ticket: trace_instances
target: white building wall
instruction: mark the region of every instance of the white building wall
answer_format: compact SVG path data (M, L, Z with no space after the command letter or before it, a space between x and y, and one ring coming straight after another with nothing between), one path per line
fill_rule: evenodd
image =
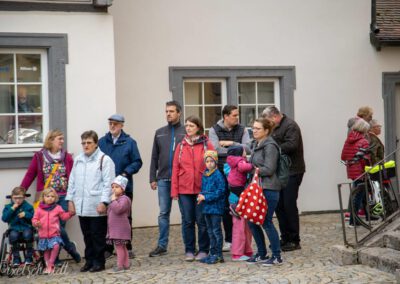
M113 26L113 20L111 15L104 14L84 13L37 12L0 12L0 32L17 33L60 33L68 35L68 48L69 62L66 66L67 122L68 140L68 150L76 155L81 151L80 136L83 131L94 129L101 137L107 130L107 119L110 113L114 113L116 108L115 93L115 72ZM25 173L26 169L18 170L0 170L0 183L3 194L0 200L0 209L6 204L5 195L10 193L12 188L19 185ZM67 223L67 228L73 239L78 241L80 250L83 248L78 219L75 217ZM6 223L0 222L0 231L5 231ZM35 181L29 191L35 193Z
M399 48L385 48L378 53L369 42L369 26L371 18L370 1L360 0L313 0L301 1L283 0L279 1L265 0L242 1L238 0L206 0L198 1L176 0L167 1L157 0L138 0L134 1L114 1L111 11L114 18L116 61L117 110L126 116L126 130L137 140L144 163L140 173L135 176L135 193L133 205L134 221L136 226L157 225L158 201L156 192L152 192L148 182L151 147L155 129L165 125L164 103L172 98L169 88L168 66L296 66L295 119L302 129L307 170L299 193L299 206L301 211L331 210L339 208L336 184L346 180L345 169L339 162L341 149L345 139L347 119L357 112L358 107L365 105L373 106L378 121L383 121L382 72L399 70L400 59ZM176 204L173 210L173 223L180 222L179 213Z

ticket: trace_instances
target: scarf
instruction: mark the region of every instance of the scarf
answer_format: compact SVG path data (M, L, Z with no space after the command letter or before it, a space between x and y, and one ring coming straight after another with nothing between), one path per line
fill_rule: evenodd
M44 210L46 211L50 211L54 209L57 205L56 203L52 204L45 204L44 202L40 202L39 207Z
M206 169L208 170L205 170L203 174L205 175L203 176L209 176L213 174L217 169L217 167L213 168L215 169L210 170Z
M64 161L65 157L65 152L62 148L61 150L60 159L59 161L53 159L49 153L50 152L46 149L42 149L44 150L42 152L47 161L51 164L53 164L59 162Z

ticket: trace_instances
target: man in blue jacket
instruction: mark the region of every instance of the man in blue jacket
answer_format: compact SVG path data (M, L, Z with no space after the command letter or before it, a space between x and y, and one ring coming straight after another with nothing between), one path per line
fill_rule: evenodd
M128 182L125 193L132 201L133 195L133 180L132 175L137 173L142 166L142 162L136 141L130 137L130 135L124 132L123 128L125 120L124 116L117 114L113 114L109 119L109 132L99 140L98 144L101 150L112 159L115 165L115 176L121 175L127 178ZM131 240L127 245L130 259L134 257ZM111 246L107 248L106 257L111 255L113 248ZM132 225L132 217L130 214L129 219L130 224Z

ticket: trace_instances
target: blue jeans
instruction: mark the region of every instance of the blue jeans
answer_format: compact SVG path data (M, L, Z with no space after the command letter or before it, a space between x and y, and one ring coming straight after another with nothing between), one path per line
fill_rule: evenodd
M76 248L74 246L71 242L67 233L65 229L66 221L60 220L60 234L62 239L64 243L63 248L69 253ZM59 196L59 200L58 200L57 204L61 206L63 210L67 212L68 210L68 201L65 200L65 196Z
M11 229L9 232L9 236L8 236L10 244L12 245L12 252L14 259L19 259L20 257L19 252L19 248L18 243L22 241L26 243L26 258L32 258L33 254L32 241L33 243L33 230L29 228L27 228L20 232Z
M209 238L207 232L207 228L204 217L202 213L202 202L198 205L196 200L197 196L196 194L179 194L179 205L181 213L182 219L182 235L185 247L185 253L195 253L196 236L195 233L195 223L197 224L198 232L198 240L199 252L209 253Z
M208 234L210 241L210 254L212 255L216 255L219 257L223 257L222 253L223 241L222 229L221 228L222 216L220 215L204 214L205 219L207 227Z
M280 253L281 253L279 236L277 231L272 221L273 215L279 201L279 197L280 195L279 191L275 191L264 189L263 191L264 195L267 200L268 207L267 212L264 223L262 227L251 222L248 223L257 246L259 256L266 256L267 252L264 234L262 228L264 229L268 237L273 257L280 257Z
M162 179L157 182L158 188L158 196L160 212L158 217L159 235L158 246L167 249L168 246L169 234L170 216L172 203L171 192L171 180L162 180Z

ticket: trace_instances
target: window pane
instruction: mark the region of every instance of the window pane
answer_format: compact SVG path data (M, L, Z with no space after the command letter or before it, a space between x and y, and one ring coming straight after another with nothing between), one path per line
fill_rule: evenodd
M13 54L0 54L0 82L10 82L14 81L14 67Z
M221 119L221 107L219 106L215 106L217 107L205 107L205 119L204 123L205 123L204 127L206 128L210 128Z
M274 83L272 82L259 82L257 83L258 93L258 103L261 104L273 104L274 102Z
M220 104L222 103L221 96L221 83L213 83L207 82L205 83L204 84L204 96L205 104Z
M200 106L198 107L185 107L185 118L187 118L189 116L194 115L198 117L202 120L203 116L202 115L202 107Z
M35 115L31 116L25 115L27 116L19 116L18 119L19 127L18 144L35 143L41 143L43 142L42 135L43 124L42 117L41 115Z
M184 83L185 89L185 104L190 105L197 105L202 104L202 90L201 83L197 82L186 82Z
M264 109L270 105L259 105L258 108L258 116L261 116Z
M9 131L15 128L15 117L13 116L0 116L0 144L15 144L15 139L14 135L9 136Z
M35 112L37 113L41 113L42 109L41 96L41 86L39 85L25 85L21 86L18 86L18 112L21 113L31 113Z
M255 83L253 82L239 82L238 84L239 100L239 104L254 104L255 102Z
M255 108L255 106L239 106L240 123L245 126L247 127L251 127L251 124L256 117Z
M12 85L3 85L1 86L0 87L0 113L14 113L14 108L15 104L14 98L15 100L14 93L14 86Z
M17 54L17 74L18 82L41 82L41 71L40 54Z

